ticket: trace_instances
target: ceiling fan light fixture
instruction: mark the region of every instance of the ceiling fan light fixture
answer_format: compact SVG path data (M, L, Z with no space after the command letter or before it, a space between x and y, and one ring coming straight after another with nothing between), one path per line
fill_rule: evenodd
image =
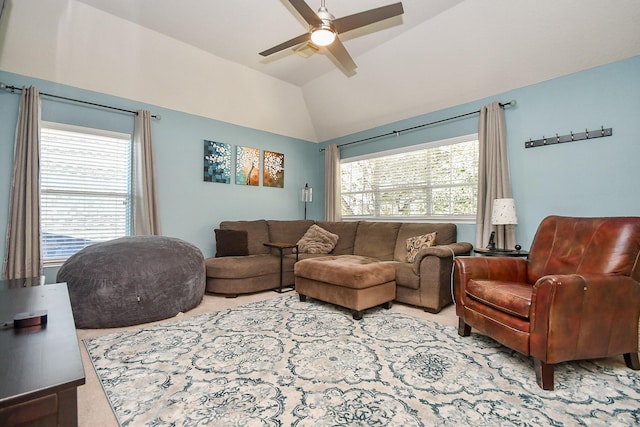
M334 42L336 35L334 31L330 25L323 24L319 26L312 29L311 36L311 41L317 46L327 46Z

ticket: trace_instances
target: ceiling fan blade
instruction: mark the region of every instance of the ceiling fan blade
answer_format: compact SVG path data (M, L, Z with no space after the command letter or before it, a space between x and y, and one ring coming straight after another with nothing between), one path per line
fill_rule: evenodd
M342 33L387 19L404 13L403 7L401 2L381 7L358 13L333 20L333 24L338 34Z
M259 53L261 55L265 57L280 51L300 44L306 42L310 40L310 33L306 33L289 40L282 43L276 46Z
M345 47L341 41L336 37L333 43L325 47L330 53L341 65L346 71L351 72L355 71L357 66L347 51Z
M316 13L309 7L305 1L301 0L288 0L290 4L294 7L310 26L316 26L322 24L322 22Z

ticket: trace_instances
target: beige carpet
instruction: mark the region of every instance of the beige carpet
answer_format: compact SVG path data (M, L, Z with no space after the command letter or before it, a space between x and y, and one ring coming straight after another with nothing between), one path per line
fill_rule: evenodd
M102 388L99 382L82 341L83 339L101 336L128 329L140 329L140 324L125 328L121 328L90 330L77 330L77 333L85 371L86 383L78 389L78 418L80 426L93 427L118 427L118 424ZM258 301L292 295L292 293L279 294L272 292L264 292L231 299L207 294L200 305L194 309L179 316L189 317L219 310L223 310ZM391 310L420 318L435 321L439 323L453 326L457 325L454 306L447 307L438 314L431 314L417 308L395 303Z

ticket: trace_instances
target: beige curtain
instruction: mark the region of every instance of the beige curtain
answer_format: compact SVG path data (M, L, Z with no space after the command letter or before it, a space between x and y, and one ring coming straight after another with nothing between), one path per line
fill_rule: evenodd
M340 148L334 144L330 144L325 149L325 221L341 221L341 189L340 166Z
M42 275L40 229L40 131L41 111L40 94L38 88L30 87L22 90L20 106L15 138L13 172L11 188L9 218L3 274L4 279L19 279L33 277L38 277Z
M161 235L155 167L151 127L151 113L147 110L138 110L135 117L134 140L133 180L134 190L133 200L134 222L134 235Z
M494 102L487 106L483 106L480 110L479 127L479 163L478 186L478 202L476 222L476 237L475 246L480 247L486 247L488 243L491 232L496 230L495 242L497 248L513 248L515 244L515 234L514 227L501 225L495 227L491 223L491 216L493 200L499 198L511 198L512 194L509 169L508 165L506 128L503 109L498 102Z

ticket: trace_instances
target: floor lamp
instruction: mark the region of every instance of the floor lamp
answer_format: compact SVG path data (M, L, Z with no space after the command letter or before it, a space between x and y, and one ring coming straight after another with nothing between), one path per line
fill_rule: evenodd
M312 188L308 186L307 182L302 190L301 195L301 201L304 202L304 218L306 221L307 217L307 203L313 202L312 201L313 197Z

